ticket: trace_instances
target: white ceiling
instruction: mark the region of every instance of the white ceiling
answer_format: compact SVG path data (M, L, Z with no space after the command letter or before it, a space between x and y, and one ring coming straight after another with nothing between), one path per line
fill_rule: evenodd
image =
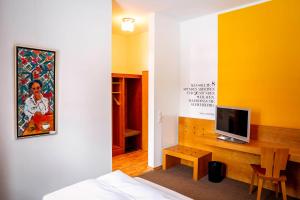
M117 34L126 35L131 35L147 31L148 23L148 12L142 11L140 10L134 11L131 9L127 9L121 6L116 0L112 0L112 29L113 33ZM124 18L127 17L134 18L136 22L135 25L135 30L133 33L121 31L121 24L122 18Z
M157 12L173 17L178 20L185 20L209 14L218 12L253 3L262 2L262 0L113 0L113 15L115 18L122 9L123 16L125 12L126 16L132 15L133 16L138 16L142 18L153 12ZM118 7L118 11L114 10L115 7Z

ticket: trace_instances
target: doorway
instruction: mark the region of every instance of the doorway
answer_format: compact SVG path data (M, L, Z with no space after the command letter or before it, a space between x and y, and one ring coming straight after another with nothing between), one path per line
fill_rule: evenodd
M147 20L143 20L143 16L137 16L131 13L130 16L124 9L120 7L116 1L113 1L112 48L112 75L111 77L112 89L112 162L113 170L121 170L130 175L137 175L142 173L148 169L148 31ZM133 29L122 30L122 22L133 22Z

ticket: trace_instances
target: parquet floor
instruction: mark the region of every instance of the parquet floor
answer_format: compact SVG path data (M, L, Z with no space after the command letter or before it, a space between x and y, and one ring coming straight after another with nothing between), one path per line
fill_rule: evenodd
M117 170L121 170L122 171L128 175L133 176L137 176L145 172L152 170L152 168L150 167L148 167L148 155L147 151L137 150L139 151L136 151L128 153L115 156L112 159L112 165L113 171Z

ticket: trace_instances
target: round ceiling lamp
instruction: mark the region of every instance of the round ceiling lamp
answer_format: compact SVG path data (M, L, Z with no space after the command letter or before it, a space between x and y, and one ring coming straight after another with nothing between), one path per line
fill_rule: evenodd
M133 32L135 27L135 19L131 18L123 18L122 20L121 27L122 31Z

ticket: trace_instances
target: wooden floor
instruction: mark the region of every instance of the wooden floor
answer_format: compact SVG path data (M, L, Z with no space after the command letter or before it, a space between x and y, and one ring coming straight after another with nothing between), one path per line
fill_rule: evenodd
M144 173L145 172L152 170L152 168L150 167L148 167L148 155L147 151L137 150L139 151L136 151L120 155L116 156L113 157L112 161L112 165L113 171L117 170L121 170L122 171L128 175L133 176L137 176Z

